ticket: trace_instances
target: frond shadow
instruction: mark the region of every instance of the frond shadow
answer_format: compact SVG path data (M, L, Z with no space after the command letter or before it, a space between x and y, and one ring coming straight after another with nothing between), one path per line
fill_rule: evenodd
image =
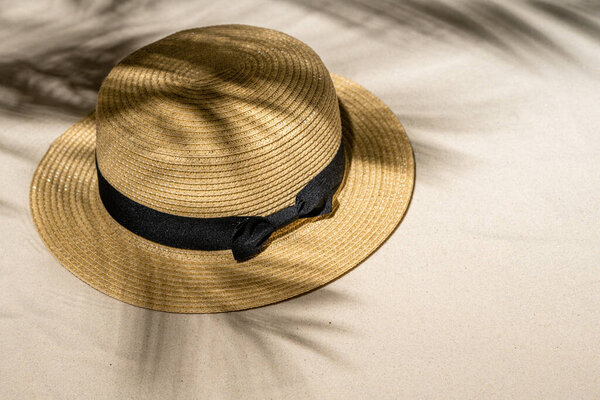
M558 41L545 29L536 25L527 13L532 10L536 12L552 16L564 23L575 32L585 33L596 40L600 40L598 33L599 26L597 22L583 15L584 12L593 13L597 11L591 3L581 1L565 4L556 2L532 1L523 4L506 2L477 0L462 2L409 0L405 1L381 0L348 0L343 7L334 1L322 0L287 0L299 6L330 17L348 26L361 29L364 33L377 39L388 40L404 46L407 31L412 31L439 41L454 41L462 44L483 46L499 56L520 64L529 65L540 60L554 62L557 58L569 63L578 64L566 44Z

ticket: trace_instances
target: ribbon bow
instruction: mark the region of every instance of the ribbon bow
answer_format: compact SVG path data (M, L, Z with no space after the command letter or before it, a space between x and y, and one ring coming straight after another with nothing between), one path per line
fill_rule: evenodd
M238 261L246 259L259 253L270 236L277 230L300 218L307 218L329 214L332 210L332 199L333 193L329 190L323 190L323 185L328 183L315 179L302 189L297 196L294 204L266 217L254 216L244 218L235 228L233 234L231 247L234 258Z

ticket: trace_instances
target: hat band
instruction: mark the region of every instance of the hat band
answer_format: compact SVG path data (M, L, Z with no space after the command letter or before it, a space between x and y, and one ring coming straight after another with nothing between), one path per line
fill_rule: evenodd
M299 191L294 204L267 216L236 216L209 218L198 218L181 216L162 212L143 205L125 196L112 186L102 175L96 159L99 194L105 208L115 221L135 234L159 244L178 248L196 250L220 250L231 249L235 260L241 261L259 253L272 233L298 219L324 215L332 212L332 199L343 179L345 171L345 158L342 140L332 161Z

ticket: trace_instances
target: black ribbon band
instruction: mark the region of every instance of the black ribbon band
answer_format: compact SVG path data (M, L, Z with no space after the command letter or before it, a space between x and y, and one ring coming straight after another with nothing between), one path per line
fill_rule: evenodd
M332 198L343 179L345 167L345 159L342 141L332 161L303 188L298 193L294 204L267 216L237 216L210 218L198 218L181 216L165 213L140 204L128 198L108 183L101 173L96 162L100 198L109 214L121 225L135 234L157 243L177 248L197 250L220 250L231 249L235 260L240 261L259 253L272 233L297 219L313 217L327 214L332 211Z

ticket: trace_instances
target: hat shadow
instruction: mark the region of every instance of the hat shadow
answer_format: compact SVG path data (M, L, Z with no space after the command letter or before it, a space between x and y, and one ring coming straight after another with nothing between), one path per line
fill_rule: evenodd
M275 386L284 386L292 380L301 383L303 377L298 373L301 369L290 349L296 352L311 353L342 366L350 364L351 360L330 345L341 337L354 334L343 322L325 316L326 310L355 302L354 298L330 288L325 288L285 304L265 306L248 310L214 314L178 314L144 309L124 304L120 306L119 336L117 340L117 353L120 358L125 358L133 368L130 373L119 377L117 384L129 385L133 383L146 385L152 390L164 390L164 385L168 385L168 391L175 399L185 386L185 381L170 379L172 373L189 380L190 372L193 378L201 374L203 380L219 380L225 383L222 387L230 387L234 396L239 377L244 377L247 386L258 395L264 392L263 381L248 371L258 370ZM307 308L324 310L309 316L305 312ZM228 393L221 393L224 397L228 397Z

